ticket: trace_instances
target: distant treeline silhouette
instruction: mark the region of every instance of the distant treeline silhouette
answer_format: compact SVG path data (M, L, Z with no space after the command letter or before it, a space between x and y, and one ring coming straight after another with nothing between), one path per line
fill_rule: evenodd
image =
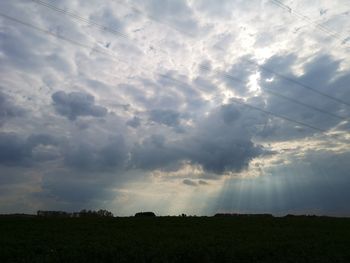
M86 210L84 209L79 212L75 212L55 211L47 211L41 210L37 211L37 216L42 217L97 217L114 217L113 213L107 210L101 209L96 211L92 210ZM216 217L273 217L273 215L271 214L250 214L228 213L218 213L213 216ZM156 217L156 214L153 212L147 211L149 212L138 212L133 216L136 217ZM180 214L179 217L187 217L187 215L185 214ZM196 215L192 215L194 216L189 216L192 217L196 217ZM287 215L290 216L292 215Z
M247 214L231 213L218 213L213 216L215 217L273 217L273 215L271 214Z
M32 214L15 213L13 214L0 214L0 217L22 217L27 218L36 217L47 217L70 218L95 217L93 218L102 217L106 218L114 217L113 213L107 210L102 209L98 210L88 210L84 209L79 212L52 211L46 210L38 210L36 215ZM253 217L260 218L275 218L272 214L265 213L261 214L251 214L229 213L217 213L213 216L207 216L187 215L183 213L178 215L174 215L160 216L161 217L191 217L189 218L196 217L244 217L255 218ZM330 216L308 214L302 215L303 214L298 215L288 214L281 217L288 218L321 217L328 217ZM159 217L153 212L139 212L134 215L134 217Z
M155 213L153 212L139 212L135 214L135 217L156 217Z
M42 217L113 217L113 213L107 210L101 209L97 211L91 210L86 210L84 209L79 212L71 212L73 213L62 211L45 211L41 210L37 211L37 216Z

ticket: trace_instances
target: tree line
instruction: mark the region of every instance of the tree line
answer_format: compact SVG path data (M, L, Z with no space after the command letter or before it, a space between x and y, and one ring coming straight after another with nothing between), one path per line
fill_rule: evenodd
M48 211L42 210L37 211L37 216L40 217L60 217L64 218L87 217L114 217L113 213L109 211L104 209L96 210L88 210L84 209L79 212L52 211ZM216 217L263 217L267 218L272 217L274 216L270 214L250 214L228 213L218 213L213 216ZM134 215L134 217L156 217L156 214L153 212L139 212ZM180 214L179 217L196 217L196 215L189 216L185 214Z
M41 210L37 211L37 216L42 217L112 217L114 216L113 213L107 210L101 209L96 211L94 210L88 210L84 209L79 212L75 212L55 211L47 211Z

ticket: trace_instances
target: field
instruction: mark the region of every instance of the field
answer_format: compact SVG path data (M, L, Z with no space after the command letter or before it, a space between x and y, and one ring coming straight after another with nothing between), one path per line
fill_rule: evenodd
M287 217L283 218L261 217L167 217L145 218L42 218L6 217L2 216L0 220L0 262L140 262L350 262L350 219L319 217Z

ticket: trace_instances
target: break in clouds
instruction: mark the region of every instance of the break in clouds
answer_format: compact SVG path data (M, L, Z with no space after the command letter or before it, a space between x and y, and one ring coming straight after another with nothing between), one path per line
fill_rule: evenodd
M305 213L348 215L349 196L344 186L349 183L349 139L350 93L349 48L347 27L350 9L344 1L323 1L303 3L288 1L283 2L296 12L304 12L314 21L330 29L328 33L308 21L299 18L268 1L244 1L228 0L218 4L212 1L108 1L98 2L77 0L49 2L44 6L41 1L5 1L0 4L0 73L0 212L33 212L39 209L59 209L108 208L118 215L128 215L140 210L153 210L159 214L234 212Z

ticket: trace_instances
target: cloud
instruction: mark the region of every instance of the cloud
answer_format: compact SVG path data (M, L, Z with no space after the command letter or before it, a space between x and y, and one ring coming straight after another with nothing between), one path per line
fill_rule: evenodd
M198 183L200 185L208 185L208 182L207 182L203 180L199 180Z
M66 165L75 169L86 171L89 170L95 171L116 170L125 168L128 153L123 136L119 135L108 139L106 143L101 146L93 144L87 142L77 143L67 147L64 153L64 161Z
M85 206L90 205L99 200L108 200L113 197L110 187L114 179L110 175L102 174L96 178L96 174L87 172L81 173L77 173L76 171L62 170L58 170L45 174L41 186L43 190L38 197L44 198L49 200L53 198L57 200L56 205L61 203L64 207L64 209L81 209Z
M21 107L15 105L7 95L0 91L0 126L4 124L6 121L11 119L14 118L23 116L25 112Z
M181 182L186 185L195 187L200 186L204 186L209 185L206 181L202 180L198 180L197 182L193 180L189 179L185 179Z
M274 113L326 130L333 128L345 120L344 116L350 115L350 107L328 98L327 95L346 101L346 96L348 92L344 89L340 88L339 84L346 81L350 77L349 73L339 71L340 63L339 61L327 55L318 55L306 63L302 64L303 75L298 76L292 70L293 66L297 61L295 55L289 54L285 56L274 56L267 61L263 66L282 74L284 77L280 77L266 71L262 70L261 73L260 85L266 97L266 109ZM273 137L276 139L280 137L286 139L294 137L306 137L318 132L312 129L302 127L295 129L296 124L290 123L286 123L282 126L270 129L269 137ZM320 111L294 103L294 102L268 92L270 91L300 102L320 110ZM317 91L313 92L306 88L306 89L294 82L288 81L286 78L292 79L309 87ZM326 94L326 96L318 95L317 92ZM272 125L277 125L278 119ZM273 128L267 124L267 129Z
M117 32L123 34L124 32L124 26L123 24L118 17L118 14L112 9L106 6L107 7L100 8L96 10L90 15L90 19L94 21L101 21L98 23L102 24L106 24L111 28L113 29L113 32Z
M197 186L197 183L192 180L188 179L185 179L181 182L184 184L190 186Z
M50 151L46 152L46 154L40 158L40 150L39 146L53 146L57 145L57 141L53 139L50 135L41 134L33 135L25 139L24 139L16 133L12 132L13 133L2 132L0 135L0 164L7 166L15 166L32 165L37 161L41 161L50 160L50 157L55 157L55 155L50 156ZM35 161L33 158L34 154L37 157Z
M0 136L0 162L1 164L10 165L22 164L26 157L30 156L30 148L26 147L25 142L14 133L1 133Z
M165 110L159 109L157 110L152 110L150 113L150 119L155 122L161 124L163 124L167 126L174 127L178 126L180 122L180 114L177 112L173 110Z
M196 1L197 7L198 9L207 13L211 16L216 17L221 17L221 18L225 17L225 18L229 17L232 11L231 10L232 7L229 4L230 1L225 0L219 5L218 5L211 1L205 0L201 0L197 2Z
M134 116L133 118L127 121L127 125L132 127L134 128L138 128L141 124L141 119L138 117Z
M283 211L282 200L286 209L298 207L305 209L320 207L325 211L344 210L343 205L349 198L345 191L347 162L346 139L342 143L329 140L318 131L254 110L239 103L246 103L258 108L318 127L332 133L349 131L350 107L313 93L257 66L254 62L344 101L350 98L349 60L343 45L338 45L339 40L304 23L268 2L255 1L225 0L219 4L209 0L187 1L136 0L123 4L75 0L69 1L64 0L53 4L64 10L68 10L90 20L90 24L28 1L0 1L0 9L8 15L42 29L41 31L1 17L0 22L0 78L2 82L0 96L0 181L11 185L11 190L1 187L1 209L33 211L38 208L79 208L88 204L93 208L101 205L130 212L130 196L142 196L133 207L139 207L153 199L155 209L160 208L165 213L182 212L186 204L186 193L195 189L182 187L184 178L198 185L196 192L204 190L193 203L198 210L221 186L225 195L223 206L227 209L236 202L254 211L270 210ZM322 10L339 10L339 15L329 11L322 16L335 28L348 28L350 22L339 4L327 1ZM343 117L341 120L272 95L269 90ZM312 20L319 18L319 8L303 1L302 5ZM318 177L324 170L331 175L336 174L328 180L335 183L332 192L327 194L326 179ZM171 198L163 198L159 192L171 192L183 205L173 204ZM254 180L239 180L243 174L257 176ZM222 185L225 178L233 174L234 180ZM310 157L305 148L315 150L314 158ZM308 192L304 195L307 206L303 206L302 191ZM93 23L105 26L101 31ZM51 36L47 32L59 35L62 39ZM293 189L300 195L292 198ZM328 204L323 206L316 200L321 200ZM339 154L339 147L344 151L344 156ZM288 172L288 177L277 176ZM270 159L282 160L274 163Z
M202 166L205 171L220 174L231 171L238 172L247 167L250 160L264 153L263 148L253 143L248 132L242 125L241 109L234 104L228 104L220 107L212 111L208 116L204 118L198 123L196 128L189 132L187 136L172 142L168 141L162 136L153 136L143 141L143 144L137 144L132 153L131 163L136 167L146 169L150 169L165 168L170 165L178 165L183 161L188 161L193 164Z
M104 117L107 113L107 109L101 106L95 105L94 96L84 92L74 92L66 93L63 91L56 91L52 96L53 105L57 113L68 118L70 120L74 120L78 117L81 116Z
M174 1L170 0L162 0L164 1L156 0L149 0L151 1L142 2L149 13L152 17L158 21L161 21L161 23L169 24L173 27L181 31L186 32L190 32L192 33L197 31L199 26L198 23L194 17L193 11L185 0Z
M247 96L250 92L249 87L250 77L257 72L257 67L254 63L250 56L246 56L241 58L229 68L226 72L223 72L220 76L224 83L238 95L241 96Z
M250 160L264 153L264 151L262 147L252 142L251 132L244 126L245 118L244 109L233 103L219 107L215 110L199 123L193 134L183 142L189 159L192 163L201 165L206 171L221 174L225 172L233 171L238 172L246 168Z
M172 145L167 144L165 136L160 135L152 135L146 138L140 143L135 144L135 145L131 151L131 158L130 162L132 167L140 169L148 170L152 170L162 168L166 169L170 167L178 168L180 159L182 158L182 149Z

